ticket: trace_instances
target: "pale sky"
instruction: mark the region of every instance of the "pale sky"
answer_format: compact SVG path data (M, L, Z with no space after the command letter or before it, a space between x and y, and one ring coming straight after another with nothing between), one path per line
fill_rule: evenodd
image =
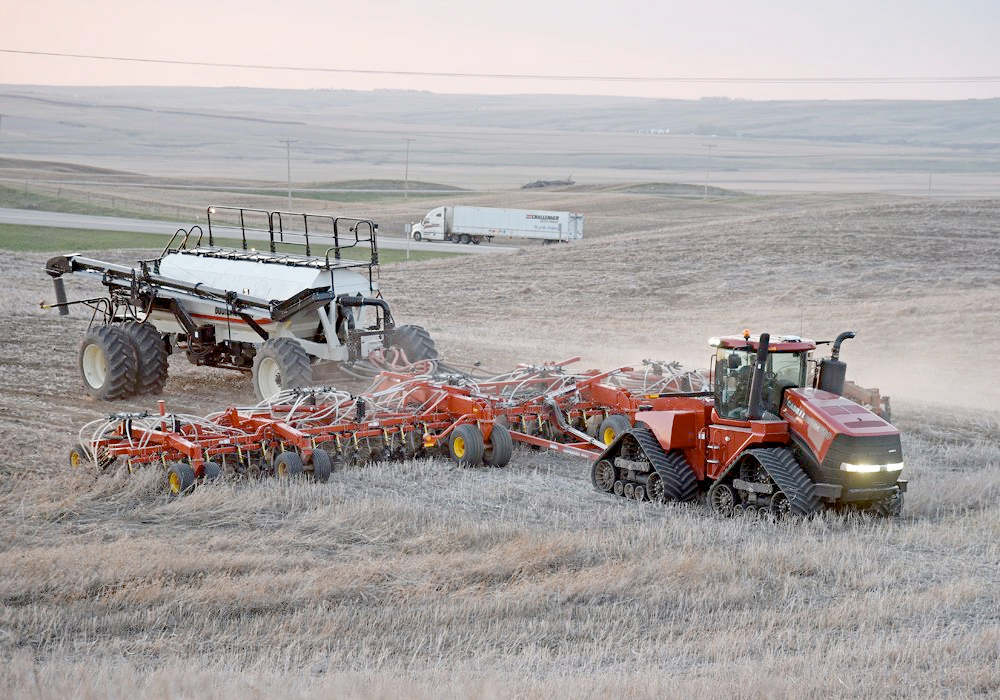
M507 0L485 4L436 0L7 0L0 9L0 84L231 86L368 90L386 88L486 94L559 93L681 98L716 96L757 99L960 99L1000 97L1000 1L996 0L766 0L664 1L614 0ZM468 77L205 67L18 54L13 51L146 59L366 71L481 74ZM485 77L496 74L677 79L684 80L564 80ZM889 83L827 82L786 82L793 79L857 80L893 78ZM913 79L950 78L933 84ZM751 82L711 82L741 78Z

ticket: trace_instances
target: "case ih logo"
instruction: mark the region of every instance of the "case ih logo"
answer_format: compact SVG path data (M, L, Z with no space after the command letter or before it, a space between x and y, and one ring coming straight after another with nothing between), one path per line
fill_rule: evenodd
M559 217L555 215L547 215L531 214L527 214L526 217L528 219L533 219L551 221L558 221Z

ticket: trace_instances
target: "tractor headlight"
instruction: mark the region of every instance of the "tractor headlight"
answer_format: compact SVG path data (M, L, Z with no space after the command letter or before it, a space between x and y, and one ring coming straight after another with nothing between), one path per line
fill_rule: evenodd
M884 464L858 464L847 462L843 462L840 466L841 470L849 472L860 473L891 472L900 472L905 467L903 462Z

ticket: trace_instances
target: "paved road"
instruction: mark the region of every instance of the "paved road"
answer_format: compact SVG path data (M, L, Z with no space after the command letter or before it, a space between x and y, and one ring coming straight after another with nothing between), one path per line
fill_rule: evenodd
M5 224L129 232L171 235L186 225L171 222L75 214L30 210L0 208L0 223ZM401 238L387 237L378 235L378 246L383 249L406 250L408 246L411 251L424 250L428 251L471 254L510 253L517 249L513 246L481 245L467 245L439 242L414 242ZM251 235L251 238L265 238Z

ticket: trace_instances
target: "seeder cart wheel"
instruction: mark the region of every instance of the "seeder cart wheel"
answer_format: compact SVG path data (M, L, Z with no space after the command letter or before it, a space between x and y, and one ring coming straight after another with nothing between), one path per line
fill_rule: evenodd
M88 452L82 445L75 445L70 451L68 461L71 468L75 470L85 467L91 460L90 454Z
M449 440L449 451L451 458L461 467L475 466L482 463L485 449L481 431L473 424L466 423L455 427Z
M207 483L215 480L219 478L221 474L221 468L219 464L213 461L208 461L203 464L202 480Z
M123 324L122 328L135 346L137 353L138 366L135 393L140 395L145 394L160 394L167 380L168 374L168 355L167 348L160 333L150 323L140 323L136 321L130 321Z
M489 443L485 448L484 457L484 464L488 466L500 468L505 467L509 462L511 458L513 450L513 441L509 431L505 425L495 422L492 428Z
M318 483L327 483L333 470L333 463L331 458L328 453L321 449L317 448L312 452L311 461L311 475L313 480Z
M138 352L131 339L120 326L103 325L91 327L86 333L80 346L78 358L78 365L86 392L98 400L114 400L126 398L134 394L139 371Z
M167 483L169 492L171 496L179 496L191 490L195 483L195 476L194 471L187 463L181 462L174 462L169 465L167 473Z
M619 436L626 432L631 428L631 424L626 416L619 414L614 414L609 416L602 422L598 432L598 437L605 445L609 445L615 441Z
M257 349L254 359L252 371L252 384L258 399L264 400L284 390L310 385L312 381L312 369L309 356L301 345L291 338L282 337L267 340Z
M276 477L280 479L285 479L300 476L304 473L304 465L302 460L298 453L290 451L283 451L276 458L274 464L274 469Z

